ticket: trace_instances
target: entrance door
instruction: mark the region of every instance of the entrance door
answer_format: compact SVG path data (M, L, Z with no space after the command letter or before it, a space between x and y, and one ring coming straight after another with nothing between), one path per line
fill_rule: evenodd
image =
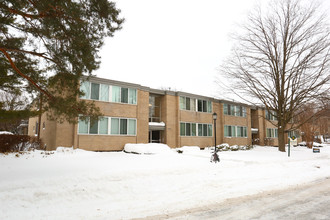
M161 131L154 130L156 131L150 131L149 134L149 143L161 143Z

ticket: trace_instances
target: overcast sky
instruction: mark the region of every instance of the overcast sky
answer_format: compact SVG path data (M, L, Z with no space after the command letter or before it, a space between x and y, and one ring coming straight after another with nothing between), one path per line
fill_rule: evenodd
M121 16L126 19L121 31L115 33L114 37L108 39L100 54L102 58L101 68L94 73L99 77L139 84L158 89L170 88L174 90L209 96L219 96L227 99L231 97L222 95L214 81L218 73L217 69L230 50L231 44L229 36L239 23L243 22L249 12L259 0L144 0L115 0L118 8L122 11Z

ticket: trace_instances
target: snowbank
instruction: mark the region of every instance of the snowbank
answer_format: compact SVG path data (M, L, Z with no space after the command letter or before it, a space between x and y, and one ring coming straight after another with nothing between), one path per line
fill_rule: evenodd
M6 131L0 131L0 135L13 135L13 133Z
M198 152L200 151L200 147L196 146L184 146L180 148L176 148L176 151L180 151L184 153L190 153L188 152L193 153Z
M147 144L126 144L124 148L124 151L128 153L145 154L169 154L174 152L169 148L169 146L165 144L152 143L149 143Z

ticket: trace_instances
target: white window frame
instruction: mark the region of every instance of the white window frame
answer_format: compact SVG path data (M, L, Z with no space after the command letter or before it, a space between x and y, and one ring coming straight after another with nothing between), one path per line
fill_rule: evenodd
M114 117L103 117L108 119L108 129L107 134L100 134L100 121L102 117L99 120L98 118L98 125L97 134L90 134L90 119L91 118L87 117L88 118L87 125L87 133L80 133L79 130L79 121L78 123L77 130L78 128L77 133L79 135L99 135L116 136L137 136L137 119L135 118ZM119 119L119 125L118 130L119 128L119 134L111 134L111 119L114 118ZM122 119L126 119L127 121L127 130L126 134L120 134L120 120ZM134 120L135 122L135 134L129 134L129 122L130 120Z
M212 137L213 135L214 127L213 129L213 124L204 123L188 122L180 122L179 125L179 132L181 137ZM185 133L183 136L181 133L181 124L184 124ZM201 125L202 127L202 135L200 135L198 133L198 126ZM190 135L186 135L187 133L187 124L190 124ZM206 129L207 135L205 136L203 135L204 133L204 125L206 125ZM195 124L195 135L191 135L193 134L193 124ZM211 132L209 132L210 126L211 128Z
M119 93L119 97L120 101L118 102L116 102L112 101L112 87L116 85L111 85L102 83L98 83L89 81L81 81L80 86L83 82L85 83L89 83L89 94L88 92L89 97L80 97L81 99L97 101L106 102L116 103L133 105L137 105L138 101L138 90L134 88L125 87L117 86L115 86L120 88ZM99 92L99 96L98 100L94 99L91 99L91 91L92 83L97 84L99 85L99 89L98 94ZM108 101L102 100L101 99L101 89L102 85L107 86L109 86L108 93ZM122 102L121 97L121 92L122 88L127 89L128 89L128 103L126 103ZM135 90L135 98L131 99L132 101L132 103L130 103L130 96L132 92L132 90Z
M247 138L249 134L248 135L248 131L247 126L241 126L237 125L239 126L231 125L224 125L224 137L227 138ZM240 129L243 128L243 134L240 134L244 136L238 136L238 129ZM226 136L226 131L228 131L229 130L228 128L230 127L230 133L232 134L228 135L228 133ZM246 130L246 137L244 134ZM227 130L226 128L227 126Z

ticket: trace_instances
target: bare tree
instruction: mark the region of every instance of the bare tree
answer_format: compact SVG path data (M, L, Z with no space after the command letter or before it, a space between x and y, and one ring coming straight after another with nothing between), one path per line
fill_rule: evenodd
M274 114L277 118L278 138L280 151L285 151L285 131L292 120L303 104L317 98L321 98L329 88L330 32L325 13L321 13L320 6L315 1L307 3L300 0L279 0L269 3L268 10L264 10L261 6L249 15L246 24L242 26L242 31L234 37L235 45L232 55L221 67L221 75L232 78L235 91L245 92L251 97L255 99L258 104L262 103L269 112Z

